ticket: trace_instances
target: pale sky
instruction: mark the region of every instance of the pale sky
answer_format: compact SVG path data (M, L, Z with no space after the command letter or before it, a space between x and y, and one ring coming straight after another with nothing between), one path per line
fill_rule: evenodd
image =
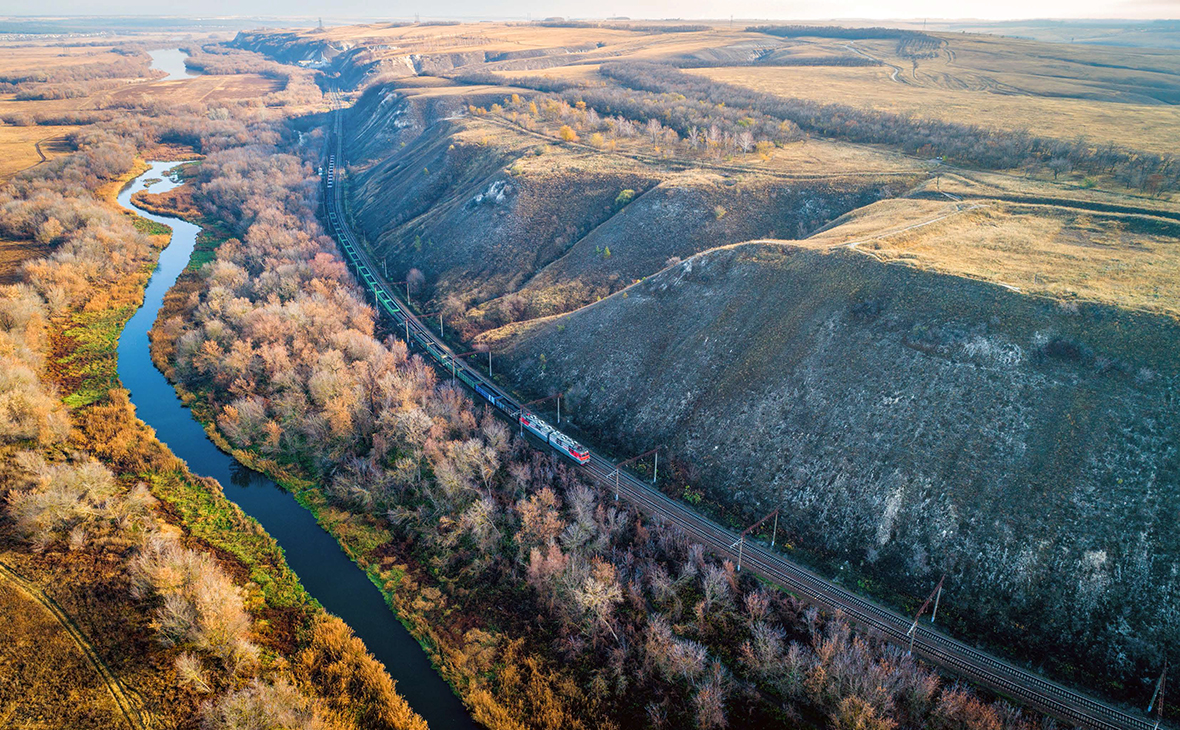
M729 18L819 19L830 18L864 19L963 18L991 20L1042 18L1180 18L1180 0L959 0L950 3L945 0L827 0L823 2L804 0L600 0L592 3L585 0L451 0L376 2L361 0L202 0L198 3L162 2L155 0L41 0L33 5L24 0L0 0L0 14L137 15L228 16L322 16L334 18L408 18L419 12L424 17L538 18L547 16L592 17L622 15L634 18Z

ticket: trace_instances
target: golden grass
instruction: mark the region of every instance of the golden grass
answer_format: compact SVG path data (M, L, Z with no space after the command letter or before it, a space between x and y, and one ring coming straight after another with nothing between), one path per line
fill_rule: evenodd
M228 102L259 98L281 88L282 82L256 74L239 74L235 75L201 75L179 80L146 82L127 86L112 93L109 98L116 102L180 104Z
M399 86L398 91L408 97L421 98L433 98L463 96L477 97L483 94L501 94L508 96L514 93L533 93L529 90L510 86L474 85L467 85L452 83L448 84L427 85L419 84Z
M602 79L598 75L599 64L588 64L560 66L542 70L514 70L496 71L497 75L504 77L509 80L520 78L538 77L558 79L566 81L596 81Z
M1169 154L1180 146L1180 112L1175 107L1141 105L1078 99L1006 95L980 90L960 90L931 86L920 86L890 81L890 67L729 67L690 71L718 81L739 85L770 94L845 104L1008 130L1026 129L1036 135L1068 139L1081 135L1100 143L1113 142L1122 146Z
M30 241L19 241L0 239L0 285L13 284L22 280L20 267L25 261L44 257L52 250L52 246L40 244Z
M36 72L96 63L111 63L125 59L120 55L111 51L111 46L92 47L57 45L31 45L0 46L0 73L5 75L26 72Z
M704 50L751 38L750 34L724 29L687 33L653 33L614 28L554 28L529 25L498 23L469 23L451 26L409 26L391 27L385 24L356 25L331 28L325 31L302 29L290 31L305 38L387 47L374 49L376 55L386 58L417 54L483 51L493 54L542 49L553 49L561 53L593 43L597 48L577 52L602 60L611 60L621 55L633 58L658 59ZM650 25L649 21L636 21L637 24Z
M385 50L395 55L399 52L441 52L459 49L498 52L579 45L591 42L612 44L640 36L635 32L614 29L556 28L498 23L468 23L457 25L390 26L382 24L359 25L335 27L323 32L316 30L298 31L302 36L339 41L381 44L397 43L400 47Z
M67 632L46 608L0 576L0 639L0 675L7 677L0 685L0 720L5 727L86 727L127 728L129 723L119 710L101 677Z
M897 199L877 203L847 215L841 224L799 243L812 248L847 246L884 260L1002 284L1030 294L1092 301L1180 316L1180 249L1174 236L1145 232L1134 218L1043 206L1022 205L987 199L963 202Z
M50 159L66 151L61 144L54 144L55 139L59 138L79 127L62 125L63 126L0 126L0 178L8 177L22 170L40 163L42 158L37 151L38 142L45 159ZM0 102L0 114L5 106Z

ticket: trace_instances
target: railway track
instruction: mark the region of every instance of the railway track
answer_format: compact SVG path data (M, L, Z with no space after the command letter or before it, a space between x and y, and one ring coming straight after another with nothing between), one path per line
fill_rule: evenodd
M979 650L919 623L914 631L912 652L930 663L1073 725L1100 730L1156 730L1159 724L1052 681ZM409 345L419 347L444 371L471 387L493 394L494 400L476 391L476 397L487 400L518 422L522 406L511 394L458 358L394 293L398 290L379 274L368 252L346 222L342 191L337 172L342 165L342 113L334 92L334 142L324 168L324 193L330 229L379 312L391 318L404 333ZM908 647L913 620L843 588L755 542L744 543L739 565L825 610L844 614L849 620L895 644ZM664 518L719 556L737 561L739 536L621 470L604 457L591 451L589 460L580 466L586 476L649 515Z

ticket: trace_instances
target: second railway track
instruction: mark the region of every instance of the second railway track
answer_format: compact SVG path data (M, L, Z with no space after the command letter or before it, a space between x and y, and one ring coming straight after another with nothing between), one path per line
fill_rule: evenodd
M913 653L937 666L1069 723L1097 730L1155 730L1159 724L1045 678L929 628L918 625L913 638ZM334 153L329 153L324 170L325 203L331 231L380 312L393 320L399 330L404 330L408 345L420 347L446 374L458 376L481 399L518 421L523 410L519 402L509 393L456 356L444 342L418 319L379 272L346 221L338 170L342 167L343 114L337 101L334 116ZM908 646L913 619L866 599L755 543L747 543L741 559L741 566L829 611L843 613L848 619L893 643ZM592 450L587 461L579 466L590 480L611 490L646 514L666 519L716 554L733 560L739 559L734 547L740 537L622 470Z

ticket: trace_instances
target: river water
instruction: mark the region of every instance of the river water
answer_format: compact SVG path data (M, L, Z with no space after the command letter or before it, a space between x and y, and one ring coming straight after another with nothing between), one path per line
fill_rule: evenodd
M183 80L200 74L187 69L184 63L187 54L178 49L149 50L148 52L152 59L151 68L166 71L169 75L158 80L165 81Z
M149 187L154 193L170 189L179 184L165 174L177 163L154 162L149 170L131 182L117 197L120 204L146 218L168 225L174 230L170 244L160 255L159 264L147 287L143 305L128 322L118 342L118 376L130 393L139 418L154 429L158 437L197 474L218 479L227 497L258 521L285 551L287 561L309 593L329 611L343 619L397 680L397 690L434 730L474 730L478 728L448 684L435 671L423 649L395 617L377 588L304 507L267 477L248 469L217 448L180 400L172 386L150 360L148 335L165 295L188 264L200 227L185 221L140 210L130 202L131 194L144 189L143 180L163 178Z

